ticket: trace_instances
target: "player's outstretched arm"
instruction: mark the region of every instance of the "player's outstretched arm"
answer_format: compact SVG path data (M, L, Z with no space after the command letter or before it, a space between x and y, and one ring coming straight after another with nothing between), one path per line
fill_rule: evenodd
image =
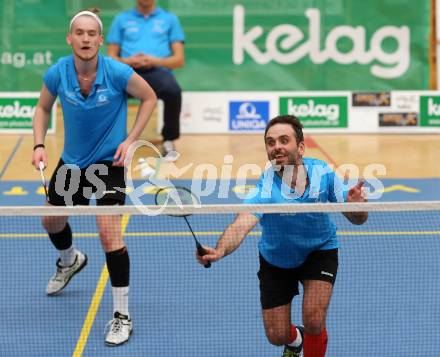
M246 236L255 226L258 222L259 219L251 213L244 212L237 215L233 223L228 226L218 241L216 248L213 248L204 246L207 254L202 257L196 253L196 257L199 263L203 265L209 262L215 262L230 254L237 249Z
M359 179L358 183L354 186L348 191L347 202L367 202L367 198L366 198L363 190L365 181L363 179ZM361 225L367 220L368 216L368 212L343 212L344 216L352 223L356 225Z

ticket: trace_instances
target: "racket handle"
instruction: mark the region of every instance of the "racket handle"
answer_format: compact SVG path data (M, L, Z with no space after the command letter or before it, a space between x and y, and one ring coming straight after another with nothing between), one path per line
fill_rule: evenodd
M207 254L206 250L204 249L200 243L198 243L196 244L197 248L197 251L200 256L203 256ZM208 261L204 266L206 268L210 268L211 266L211 262Z

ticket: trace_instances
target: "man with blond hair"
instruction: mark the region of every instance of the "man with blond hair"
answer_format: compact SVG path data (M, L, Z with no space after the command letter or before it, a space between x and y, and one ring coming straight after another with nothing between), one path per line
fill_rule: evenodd
M58 96L63 110L65 136L64 149L49 184L47 204L55 206L88 205L93 193L99 205L123 205L125 201L125 178L124 161L129 146L139 138L156 104L156 96L150 86L128 66L98 53L103 41L103 28L101 20L94 10L78 12L71 20L66 40L73 50L71 55L61 58L45 73L39 101L33 118L34 146L32 163L37 170L41 164L47 167L48 159L44 144L51 109ZM105 255L112 288L113 306L113 316L105 341L107 345L116 346L128 341L132 330L132 322L128 307L129 276L130 268L129 255L121 233L121 216L117 215L96 216L101 242ZM48 296L59 294L67 285L73 276L87 265L87 256L74 247L68 217L60 216L45 216L42 221L52 243L59 252L55 273L45 289ZM136 121L127 136L127 93L140 100ZM66 195L66 187L76 186L76 193Z

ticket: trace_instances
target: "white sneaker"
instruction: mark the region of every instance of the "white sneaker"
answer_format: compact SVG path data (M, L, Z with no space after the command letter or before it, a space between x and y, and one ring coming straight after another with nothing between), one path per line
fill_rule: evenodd
M56 263L57 269L56 273L51 277L48 283L46 290L46 295L54 295L58 293L65 288L70 281L73 276L79 272L86 266L87 262L87 256L80 252L81 251L76 251L76 255L74 263L70 266L66 267L62 267L60 264L60 259L58 259Z
M127 342L129 338L132 333L132 320L128 318L128 316L121 314L117 310L114 314L114 318L106 325L106 331L109 324L110 327L105 339L105 343L109 346L117 346Z
M175 147L173 141L168 140L163 142L162 147L162 152L163 158L161 159L165 162L173 162L178 160L180 156L180 155L175 149Z

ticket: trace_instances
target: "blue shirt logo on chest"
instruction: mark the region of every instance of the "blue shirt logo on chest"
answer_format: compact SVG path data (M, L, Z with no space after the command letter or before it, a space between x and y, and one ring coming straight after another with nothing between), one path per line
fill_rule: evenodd
M98 94L96 102L96 106L100 106L108 104L110 102L107 95L105 94Z
M158 33L165 33L166 31L165 24L164 20L159 19L155 19L153 22L153 24L152 31Z

